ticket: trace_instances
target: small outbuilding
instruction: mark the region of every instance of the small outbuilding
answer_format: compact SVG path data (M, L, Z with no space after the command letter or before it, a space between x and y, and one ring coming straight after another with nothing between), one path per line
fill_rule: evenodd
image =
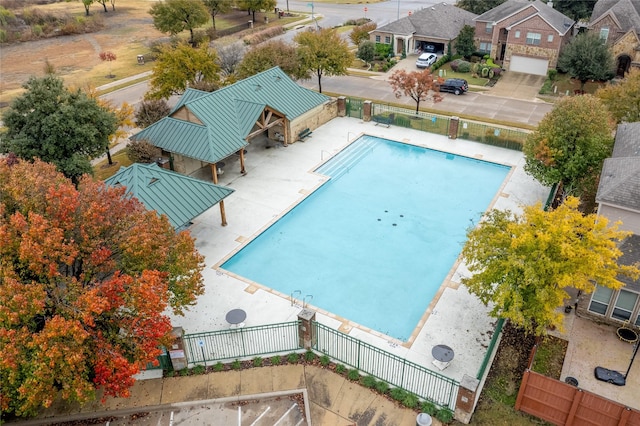
M146 164L136 163L128 167L123 167L113 176L105 180L105 184L114 187L122 186L127 188L126 194L137 198L149 210L155 211L160 215L166 215L174 228L178 230L188 227L192 220L216 204L220 205L222 225L226 226L226 217L224 209L224 199L235 191L229 188L186 176L160 167L156 164Z
M287 146L316 128L337 116L337 103L329 97L299 85L278 67L270 69L210 93L192 89L187 90L169 116L162 119L133 136L131 140L146 140L161 150L162 154L168 161L169 168L183 174L192 175L204 168L210 167L213 182L217 183L218 170L217 163L239 159L241 172L245 174L245 148L256 136L265 135L270 141Z

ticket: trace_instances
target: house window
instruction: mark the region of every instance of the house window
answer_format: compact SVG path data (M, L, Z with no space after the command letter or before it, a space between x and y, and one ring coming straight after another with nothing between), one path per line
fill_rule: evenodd
M485 32L489 34L492 33L493 29L493 24L490 22L488 22L486 23Z
M480 52L489 53L491 52L491 48L492 44L488 42L480 42L479 49Z
M516 30L515 33L515 38L520 38L520 30Z
M605 315L612 296L613 290L605 287L597 286L593 294L588 310L598 314Z
M616 319L620 320L625 321L629 320L636 304L638 298L638 294L630 292L625 290L621 290L619 294L611 316Z
M551 43L551 41L552 43L554 38L553 34L549 34L547 40L547 42Z
M385 36L385 44L389 44L391 43L391 39L390 36Z
M537 33L527 32L526 44L531 45L540 45L541 39L541 33Z
M376 43L380 43L381 37L380 35L376 35L375 37L375 41Z
M609 30L609 28L607 27L602 27L600 30L600 34L599 36L601 41L606 42L608 38Z

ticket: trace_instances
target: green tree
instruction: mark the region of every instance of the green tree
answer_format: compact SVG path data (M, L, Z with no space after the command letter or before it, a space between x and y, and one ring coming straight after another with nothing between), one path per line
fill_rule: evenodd
M457 53L463 56L468 59L476 51L475 38L475 27L464 25L459 34L455 42L455 48Z
M597 0L553 0L553 7L560 12L576 21L590 19L592 13Z
M541 120L536 131L528 136L523 148L526 162L524 170L546 186L562 182L566 194L586 197L594 194L604 159L610 156L613 145L613 121L605 106L596 98L590 95L565 97L554 105L554 109Z
M94 2L96 0L81 0L85 9L85 14L86 16L90 16L90 7Z
M212 23L214 31L216 28L215 17L219 14L223 14L228 13L231 9L233 3L228 0L203 0L203 2L210 15L212 19Z
M455 4L455 6L473 13L480 15L498 6L507 0L458 0Z
M420 102L430 98L435 102L441 101L442 97L437 89L437 85L443 82L442 78L436 77L432 74L430 69L427 68L421 71L415 71L397 70L390 76L389 81L396 97L399 98L403 95L411 97L416 103L416 113L418 113Z
M162 0L152 6L149 12L153 18L154 26L160 31L175 35L185 30L189 30L190 34L190 45L195 46L194 29L204 25L208 22L209 13L202 1L186 0Z
M357 57L367 63L371 63L375 57L376 50L375 49L375 43L369 40L365 40L359 45L357 53Z
M308 78L309 74L307 70L303 69L302 65L297 54L296 47L281 40L275 40L266 42L256 46L247 52L238 67L236 73L239 79L243 79L274 67L278 66L293 79Z
M367 41L371 38L369 33L377 28L377 24L374 22L369 22L362 25L357 26L353 29L349 35L351 40L355 46L360 46L363 41Z
M21 416L36 414L39 409L48 407L58 398L66 402L84 402L93 398L97 390L104 390L104 396L127 397L135 380L133 376L161 353L159 346L167 343L172 327L166 312L181 315L204 290L202 281L203 257L196 251L193 238L186 232L176 232L166 217L148 210L134 198L125 196L125 188L106 187L103 183L84 175L77 188L51 165L40 161L33 162L0 160L0 291L0 411Z
M584 87L587 81L592 80L600 81L609 80L615 76L614 69L614 58L607 44L602 41L596 33L589 32L580 34L571 41L565 47L559 57L558 62L558 68L567 73L581 82L581 86L580 90L584 92Z
M215 51L211 51L208 46L192 47L185 43L181 43L174 47L167 45L161 48L152 72L149 92L145 95L145 99L168 99L171 95L182 94L189 87L211 91L216 89L219 85L219 78L220 68Z
M300 33L295 36L294 40L298 45L297 52L304 70L315 73L318 79L319 88L319 92L322 93L321 79L323 75L329 76L336 75L345 75L347 71L347 67L352 63L353 57L345 40L344 41L335 30L326 28L314 31L305 31Z
M540 204L524 207L523 215L516 215L509 211L493 210L486 214L478 226L467 233L468 240L462 251L462 257L472 275L462 280L463 284L486 305L491 304L491 316L508 319L515 324L539 335L544 335L548 326L555 326L562 330L563 316L556 310L568 299L567 288L574 288L586 293L594 292L595 285L618 289L624 285L618 280L619 274L635 278L640 274L636 266L618 265L617 260L622 254L617 244L630 234L619 230L616 224L609 226L607 219L594 214L584 215L578 210L579 199L570 197L553 211L544 211Z
M238 0L237 3L238 7L242 10L246 10L252 15L252 19L255 23L255 13L258 11L266 11L273 10L277 4L277 0Z
M640 121L640 71L633 69L627 74L624 80L615 84L610 84L605 87L598 90L594 95L600 99L611 113L617 123L626 122L635 122Z
M0 143L0 153L14 153L17 157L30 161L36 158L52 163L66 176L77 182L80 176L86 173L93 174L91 159L105 152L109 146L109 137L116 133L118 119L115 113L81 90L70 91L65 87L62 79L53 74L48 74L40 78L32 77L23 86L25 92L15 99L3 116L6 132Z

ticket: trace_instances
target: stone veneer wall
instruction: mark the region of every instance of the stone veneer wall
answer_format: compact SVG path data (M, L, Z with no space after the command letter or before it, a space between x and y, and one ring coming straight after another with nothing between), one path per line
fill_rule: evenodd
M508 44L507 46L503 68L508 69L510 64L511 58L513 55L530 57L535 58L544 58L549 60L549 68L556 68L559 53L557 49L541 48L537 46Z
M298 117L294 120L290 122L290 140L286 143L293 143L297 141L298 135L304 129L308 128L312 131L334 118L338 116L337 98L331 98L330 100Z
M616 60L622 55L627 55L631 58L632 66L640 67L640 51L636 50L640 46L640 42L638 38L634 32L629 32L620 38L613 44L612 49L614 57Z

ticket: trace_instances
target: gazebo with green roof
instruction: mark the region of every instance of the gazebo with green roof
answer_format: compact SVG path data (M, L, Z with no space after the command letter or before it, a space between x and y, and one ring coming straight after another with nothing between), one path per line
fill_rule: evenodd
M146 140L163 151L163 155L168 155L171 169L186 174L191 174L200 169L204 163L211 167L213 182L217 183L217 163L234 154L239 155L241 172L245 173L244 159L245 148L253 138L266 132L269 138L278 138L286 145L294 142L299 132L305 129L313 129L323 123L314 116L314 111L320 112L331 98L298 85L277 66L211 93L192 89L187 90L169 116L162 119L133 136L132 140Z
M113 187L122 186L127 188L127 195L136 197L149 210L155 211L160 215L166 215L174 228L181 229L188 227L192 220L216 204L220 204L222 227L227 225L224 207L224 199L235 191L229 188L186 176L160 167L156 164L147 164L135 163L130 166L121 168L115 175L105 180L105 184Z

